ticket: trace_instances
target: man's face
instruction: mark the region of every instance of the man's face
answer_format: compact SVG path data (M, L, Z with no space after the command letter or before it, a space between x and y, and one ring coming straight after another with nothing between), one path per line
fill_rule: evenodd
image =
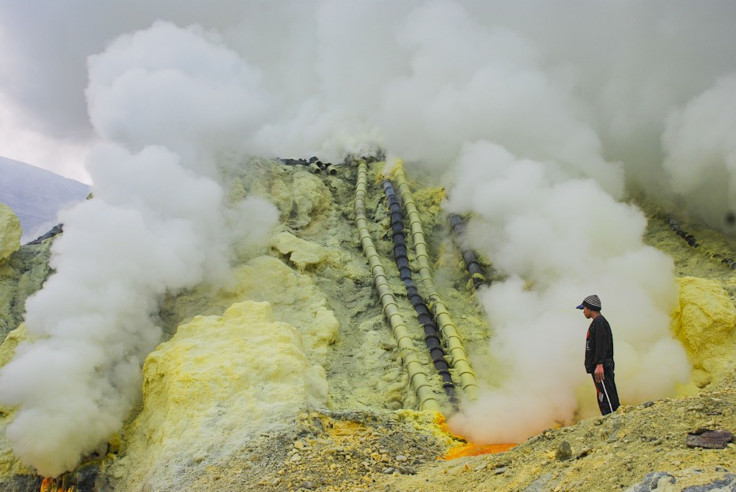
M591 317L591 312L587 306L584 306L583 309L583 313L586 319L590 319Z

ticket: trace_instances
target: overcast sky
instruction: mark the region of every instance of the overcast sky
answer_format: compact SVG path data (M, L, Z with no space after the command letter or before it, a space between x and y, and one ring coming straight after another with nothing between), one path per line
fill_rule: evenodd
M218 0L99 1L81 0L0 0L0 42L4 52L0 61L0 155L23 161L78 179L89 179L81 164L96 136L88 116L85 92L89 82L88 57L99 54L120 35L150 28L159 19L183 27L196 24L221 36L223 44L260 72L271 95L300 106L303 111L282 117L279 130L294 133L287 123L335 126L324 120L317 122L306 113L308 103L326 113L338 107L353 118L332 114L346 133L368 117L383 145L394 143L387 130L406 141L416 138L421 146L428 133L399 131L388 122L365 108L390 103L406 111L422 112L420 97L391 101L386 90L401 83L409 73L429 76L451 88L465 82L458 68L462 64L479 74L478 50L488 49L488 66L532 63L548 84L568 84L562 91L577 106L575 115L593 130L609 160L623 160L629 174L648 180L665 158L660 142L673 112L695 104L703 92L717 92L718 80L736 71L736 3L729 0L711 1L586 2L581 0L503 2L457 1L473 21L470 29L458 30L465 21L450 14L444 18L417 14L417 7L444 2L355 1L346 6L336 1L281 2ZM540 101L510 98L509 111L523 114ZM691 136L694 124L683 121L669 132L672 147L682 131ZM410 29L435 25L429 31L437 43L412 37ZM677 162L692 151L690 147L672 150L672 168L688 167ZM419 74L420 61L433 59L445 67ZM733 149L733 142L710 142L722 155ZM471 107L456 106L454 112L461 120L473 111ZM723 133L733 129L731 120L721 122ZM720 90L732 96L732 82ZM422 59L410 56L416 47ZM319 130L314 138L328 139ZM707 126L714 118L703 114ZM411 154L412 143L401 149Z

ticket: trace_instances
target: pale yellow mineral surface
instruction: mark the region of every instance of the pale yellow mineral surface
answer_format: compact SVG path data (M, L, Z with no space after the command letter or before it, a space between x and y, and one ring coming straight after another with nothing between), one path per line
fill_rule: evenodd
M279 259L268 256L260 256L236 268L232 272L233 279L229 286L221 290L216 302L228 305L239 300L249 299L268 302L272 305L276 317L291 324L301 334L308 354L321 363L328 346L335 342L338 332L338 322L333 312L328 306L326 297L314 284L311 278L292 269ZM300 245L308 242L300 240Z
M28 339L28 335L24 324L22 324L15 329L9 332L0 346L0 366L3 366L9 362L14 356L16 348L19 343Z
M288 232L281 232L274 237L271 244L283 255L285 255L302 271L310 265L318 264L323 261L326 255L325 249L319 244L301 239Z
M717 281L693 277L680 277L678 281L680 288L680 297L679 308L673 318L673 331L684 347L693 366L693 377L695 384L701 387L711 382L713 378L729 372L736 362L736 340L733 335L736 324L736 308L726 292Z
M11 475L15 473L31 473L31 470L24 466L17 458L12 451L11 445L6 436L6 428L11 422L12 417L15 413L14 409L0 405L0 413L3 417L0 421L0 476ZM0 346L0 367L5 365L14 357L17 346L22 342L28 340L28 335L24 324L21 324L19 327L9 332Z
M15 252L20 248L20 240L22 233L20 222L16 214L6 205L0 202L0 265L4 262Z
M137 467L138 472L146 471L147 463L155 467L210 453L219 447L236 445L282 422L292 420L298 411L309 405L323 406L327 395L327 385L323 367L309 364L298 330L288 324L274 320L270 305L265 302L247 301L231 305L222 316L197 316L190 322L180 326L175 336L149 355L144 366L143 409L133 425L136 433L131 440L131 450L141 445L140 456L146 457ZM154 470L146 483L156 489Z

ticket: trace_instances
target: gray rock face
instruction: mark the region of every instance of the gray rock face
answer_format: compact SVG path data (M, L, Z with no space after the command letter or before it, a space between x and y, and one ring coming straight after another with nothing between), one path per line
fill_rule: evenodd
M697 486L687 487L683 489L683 492L695 492L728 491L732 491L736 490L736 474L727 474L723 479L715 481L709 484Z
M7 333L16 328L22 322L25 311L25 302L27 298L38 290L51 272L49 265L50 249L53 239L47 239L39 243L24 245L10 257L0 270L0 311L5 315L0 317L0 336L5 337Z
M712 449L724 449L728 443L733 441L734 437L732 433L726 430L719 430L699 429L694 432L689 434L686 439L686 445L691 448L698 447Z
M83 201L89 193L90 189L87 185L36 167L6 158L0 157L0 202L4 203L14 210L20 221L23 232L22 242L26 242L44 233L58 223L57 214L59 210L67 206Z
M678 487L676 478L672 475L666 472L651 472L645 476L644 480L628 488L625 492L641 492L677 490L684 492L700 492L731 491L736 490L736 474L728 473L724 475L722 479L719 479L707 484L691 486L683 488Z
M661 490L667 490L667 485L675 484L676 480L675 477L665 472L651 472L645 476L643 481L628 488L625 492L647 492L660 489Z

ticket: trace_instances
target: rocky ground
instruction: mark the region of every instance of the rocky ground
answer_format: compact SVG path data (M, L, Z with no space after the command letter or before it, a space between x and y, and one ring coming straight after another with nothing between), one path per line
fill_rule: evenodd
M301 414L297 425L286 432L261 435L225 462L192 468L191 490L267 490L271 491L294 490L351 491L359 490L416 491L430 490L461 491L475 490L536 491L686 490L690 491L729 490L736 488L736 444L730 443L722 450L686 446L687 435L701 429L733 429L736 418L736 372L701 395L682 399L669 399L622 407L614 414L585 420L573 426L547 430L506 452L446 460L442 459L448 450L464 443L443 433L430 414L413 412L327 414L315 412Z
M427 483L437 490L590 490L654 490L654 486L642 485L651 482L652 473L659 473L656 482L662 480L657 490L733 490L736 485L736 445L730 442L725 449L690 448L686 444L687 435L702 428L733 430L736 387L733 375L713 390L698 396L684 399L649 402L634 407L624 406L611 416L587 419L573 426L548 430L507 452L434 463L420 470L415 477L386 477L376 483L387 490L426 490Z
M276 319L298 326L304 307L324 298L340 325L340 334L325 352L307 354L311 362L323 364L330 389L327 406L294 411L294 417L237 443L229 443L206 454L192 453L184 443L163 470L156 470L162 481L147 480L146 470L134 470L138 477L123 463L135 461L129 440L135 429L130 425L108 443L107 450L88 457L78 469L54 480L44 480L16 463L5 442L1 456L5 473L0 482L9 491L150 491L169 490L228 491L257 490L387 491L466 490L553 491L736 490L736 445L733 441L720 450L687 446L688 435L702 429L736 431L736 376L733 353L723 353L723 371L702 384L702 391L686 398L658 400L621 408L612 416L587 418L574 425L547 430L504 452L445 460L447 453L460 454L466 442L443 429L441 414L405 410L416 404L390 333L372 295L369 273L354 236L351 208L354 177L348 169L335 176L315 176L302 169L280 167L264 162L252 166L250 176L232 176L230 192L232 200L260 191L280 208L284 230L322 247L330 259L308 262L287 246L276 244L269 253L295 272L293 282L300 295L297 301L284 284L270 294L265 287L267 276L260 272L259 283L240 283L238 292L214 295L209 287L165 299L160 316L167 336L175 334L177 326L198 314L219 315L241 295L272 303ZM733 299L736 293L733 269L721 260L736 257L736 251L726 237L678 217L677 225L697 238L698 247L689 244L673 227L664 209L643 203L649 222L646 241L673 256L678 276L711 280ZM450 237L439 233L444 227L439 209L441 189L418 188L415 195L424 212L436 269L438 286L452 313L463 312L464 339L473 357L487 357L487 328L467 282L460 272ZM40 285L47 272L48 243L41 246L23 246L3 272L6 306L16 306L5 323L11 327L17 323L19 301ZM378 194L367 203L375 222L372 233L381 254L389 255L391 244L385 234L387 214ZM37 271L32 283L23 276L31 270ZM253 254L241 251L244 264ZM397 280L394 291L403 287Z
M571 426L549 429L505 452L446 460L444 456L454 449L462 449L464 440L444 432L433 415L419 412L396 412L373 409L362 412L304 413L288 432L263 435L244 448L242 455L206 469L193 480L196 490L313 490L336 491L374 490L399 491L447 490L562 491L736 490L736 444L732 442L722 449L691 448L685 443L689 435L703 429L736 431L736 372L732 371L721 375L696 396L647 402L634 406L622 406L614 415L590 418ZM734 253L729 241L711 230L683 222L683 226L699 237L700 244L695 249L673 230L664 211L643 205L651 221L646 240L675 258L677 275L715 280L733 297L733 272L711 256L715 250L727 258Z

